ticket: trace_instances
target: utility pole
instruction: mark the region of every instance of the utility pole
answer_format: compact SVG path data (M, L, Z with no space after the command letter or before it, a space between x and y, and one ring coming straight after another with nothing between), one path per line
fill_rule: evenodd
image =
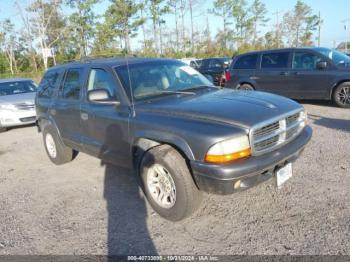
M350 20L350 18L348 19L346 19L340 22L344 23L345 37L344 52L347 53L347 47L348 43L347 38L348 25L347 25Z
M272 15L276 15L276 34L277 44L277 48L281 47L279 46L280 42L280 31L279 16L282 12L282 11L277 10L276 12L272 13Z
M321 37L321 22L322 24L321 18L321 14L319 10L318 21L318 47L320 47Z

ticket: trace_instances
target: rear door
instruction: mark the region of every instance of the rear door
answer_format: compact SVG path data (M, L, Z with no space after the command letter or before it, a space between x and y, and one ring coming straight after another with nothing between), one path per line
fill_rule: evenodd
M323 99L329 97L329 91L335 81L332 71L331 62L326 57L311 50L295 50L293 53L290 88L291 97L301 99ZM317 69L317 63L322 61L326 61L328 63L328 67L325 69Z
M255 77L256 85L257 83L256 89L259 90L273 93L285 96L290 96L289 85L291 78L290 69L291 71L291 62L290 64L291 52L289 51L275 51L271 52L266 52L261 54L260 63L260 69L256 71Z
M81 98L82 88L84 84L86 70L82 67L77 67L75 68L71 68L66 71L63 83L58 93L57 99L54 102L50 112L55 121L58 128L61 136L64 141L64 143L73 148L79 150L81 147L81 137L80 112Z
M82 142L84 145L84 151L97 157L107 162L126 167L130 165L130 154L129 131L129 119L130 113L129 106L124 103L120 100L121 92L119 83L113 72L109 67L100 66L90 68L89 73L88 80L84 88L84 100L81 109ZM99 104L88 101L87 96L87 92L94 89L104 89L108 90L111 100L120 102L120 105L110 104Z

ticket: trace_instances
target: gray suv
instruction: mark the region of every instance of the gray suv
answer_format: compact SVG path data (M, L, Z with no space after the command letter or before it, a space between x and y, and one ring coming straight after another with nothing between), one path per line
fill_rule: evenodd
M226 87L235 89L256 90L265 91L281 95L295 99L314 99L331 100L341 107L350 108L350 57L338 51L325 48L292 48L284 49L268 50L243 54L234 58L230 68L226 73Z
M215 88L205 77L189 66L177 60L133 58L129 59L107 59L65 64L49 69L41 81L36 99L37 123L42 132L45 149L52 162L58 165L71 161L80 151L99 158L106 163L129 168L139 174L144 192L151 205L161 216L174 221L188 217L198 206L201 199L201 191L223 194L228 194L241 191L256 185L273 177L279 187L292 176L292 162L296 160L311 137L312 130L306 123L307 116L303 106L286 98L266 93L241 91Z

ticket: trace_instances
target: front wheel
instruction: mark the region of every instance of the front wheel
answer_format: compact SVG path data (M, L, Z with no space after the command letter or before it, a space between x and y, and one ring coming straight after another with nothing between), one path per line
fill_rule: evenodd
M333 102L338 106L344 108L350 108L350 81L349 83L345 83L341 84L334 90L333 97Z
M169 145L164 145L153 148L146 153L142 160L140 168L140 174L142 179L144 192L149 202L153 208L158 214L167 219L173 221L179 221L191 215L197 208L201 201L201 193L196 186L187 165L186 161L180 153Z
M4 127L0 127L0 133L8 131L6 130L8 129Z

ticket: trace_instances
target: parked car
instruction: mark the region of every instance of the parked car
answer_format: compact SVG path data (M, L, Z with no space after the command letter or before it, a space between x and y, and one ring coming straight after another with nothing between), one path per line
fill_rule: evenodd
M335 50L324 48L291 48L289 49L283 49L269 50L258 52L252 52L235 57L229 71L226 87L238 89L266 91L295 99L318 99L331 100L341 107L350 107L350 58L344 54Z
M223 82L223 78L225 75L225 70L229 67L231 60L231 59L226 57L222 57L220 58L210 58L204 59L201 61L201 65L197 68L196 68L199 72L205 76L217 86L220 86Z
M61 65L48 70L41 81L36 99L37 116L39 128L42 132L45 149L52 162L58 165L71 161L80 151L100 158L103 162L130 168L140 175L145 194L152 207L162 216L175 222L190 215L199 205L202 191L224 194L242 191L275 176L278 186L292 176L292 163L299 156L310 139L313 130L306 124L306 112L300 104L286 98L266 93L219 89L194 69L177 60L132 58L127 60L123 59L105 59Z
M5 131L9 127L24 125L35 123L36 117L35 109L34 104L35 95L37 88L34 82L29 79L13 78L11 79L1 79L0 82L0 131Z

